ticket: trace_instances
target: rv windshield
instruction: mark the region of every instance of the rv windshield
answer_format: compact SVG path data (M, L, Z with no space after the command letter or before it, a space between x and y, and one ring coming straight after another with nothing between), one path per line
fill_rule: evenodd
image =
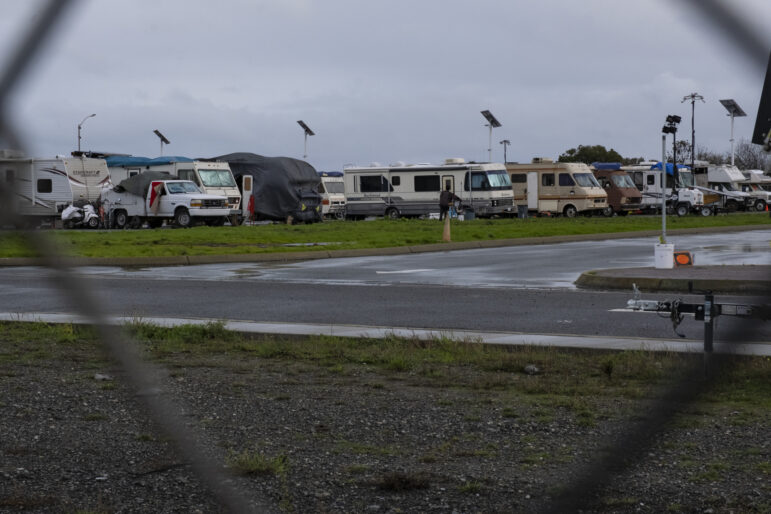
M635 185L629 176L625 174L616 174L611 176L614 184L619 188L632 188L636 187Z
M236 187L232 174L226 170L198 170L202 183L206 187Z
M591 173L574 173L573 176L578 185L584 187L601 187L594 177Z
M487 171L487 176L491 190L504 190L512 188L509 176L506 170L493 170L491 171Z
M694 182L693 175L691 171L682 170L678 170L679 181L680 183L680 187L694 187Z
M182 182L166 182L167 189L170 194L199 193L201 192L198 188L193 182L187 181Z
M324 182L324 187L328 193L344 193L344 182Z

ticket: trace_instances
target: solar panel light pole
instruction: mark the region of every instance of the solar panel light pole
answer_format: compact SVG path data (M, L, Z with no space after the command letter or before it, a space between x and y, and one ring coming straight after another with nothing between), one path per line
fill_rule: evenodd
M77 126L78 136L78 152L82 151L81 150L81 130L82 126L86 120L92 117L96 116L95 112L94 114L87 115Z
M163 145L166 144L170 144L170 142L158 129L154 130L154 134L158 136L160 140L160 154L162 157L163 153Z
M303 128L304 132L304 150L303 159L307 159L307 142L308 136L314 136L315 134L307 125L303 120L298 120L297 123Z
M499 144L502 144L504 149L504 164L508 163L507 162L507 146L509 146L511 144L509 140L505 139L501 141L500 140Z
M489 110L485 110L480 112L485 118L489 122L484 126L489 126L489 134L488 157L488 162L492 162L492 129L503 126L501 124Z
M731 117L731 135L730 139L731 147L731 165L734 166L734 117L743 117L747 115L738 105L733 99L726 99L724 100L720 100L720 102L728 111L729 114L727 115Z

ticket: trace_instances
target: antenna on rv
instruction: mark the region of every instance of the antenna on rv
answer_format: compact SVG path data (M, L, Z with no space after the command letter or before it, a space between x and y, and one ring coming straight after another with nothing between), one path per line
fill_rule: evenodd
M163 145L166 144L170 144L170 141L157 129L153 132L159 137L160 141L160 154L162 157L163 153Z

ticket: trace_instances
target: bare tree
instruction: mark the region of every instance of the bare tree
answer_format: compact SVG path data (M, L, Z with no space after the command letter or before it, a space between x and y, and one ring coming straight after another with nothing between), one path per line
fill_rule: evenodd
M743 138L735 148L735 164L741 169L757 169L762 170L767 173L771 172L771 160L768 154L764 151L762 146L754 144Z

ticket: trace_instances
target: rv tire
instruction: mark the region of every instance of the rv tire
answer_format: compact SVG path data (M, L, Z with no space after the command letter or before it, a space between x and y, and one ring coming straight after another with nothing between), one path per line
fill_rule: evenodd
M602 214L607 217L612 217L614 213L613 209L611 206L607 206L607 207L601 210Z
M95 217L94 217L90 219L89 220L87 224L89 228L94 229L98 228L99 224L99 219Z
M385 213L385 216L390 219L394 220L399 218L400 216L399 210L393 207L392 207L388 209L387 209Z
M574 218L576 217L578 212L575 206L569 205L568 205L564 208L563 212L564 216L570 218Z
M114 217L113 226L118 229L124 229L128 222L128 218L126 212L122 210L114 212Z
M765 211L766 207L766 203L763 199L758 199L753 206L755 211L762 212L760 211Z
M682 217L687 215L689 211L689 207L687 204L681 203L676 206L676 212L677 216Z
M174 220L176 224L180 227L184 228L188 228L191 226L192 220L188 210L183 207L182 208L178 208L175 212Z
M713 211L712 208L708 207L704 206L706 207L702 207L699 211L699 214L704 217L707 217L713 215Z

